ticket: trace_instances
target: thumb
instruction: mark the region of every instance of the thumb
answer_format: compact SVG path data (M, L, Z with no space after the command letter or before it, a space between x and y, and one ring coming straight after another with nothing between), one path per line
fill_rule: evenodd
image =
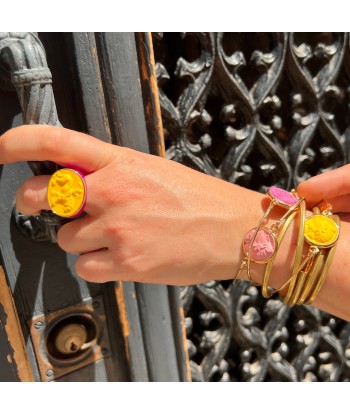
M298 195L301 197L305 197L308 207L314 206L324 200L328 200L345 195L350 194L350 164L337 169L315 176L299 184L297 188Z

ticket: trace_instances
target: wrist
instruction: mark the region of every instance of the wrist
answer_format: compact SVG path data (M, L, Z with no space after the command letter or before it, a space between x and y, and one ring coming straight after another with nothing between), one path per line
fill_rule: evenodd
M229 198L231 207L230 211L231 223L228 228L231 239L232 237L231 247L229 244L227 252L231 252L230 275L226 271L225 279L234 278L238 271L245 257L242 247L242 242L248 232L259 224L261 219L269 205L269 199L265 196L261 194L232 184ZM299 227L299 212L289 226L284 237L279 246L269 278L269 286L276 289L280 288L291 276L298 239ZM266 264L259 264L251 261L250 269L252 278L257 284L261 284ZM275 205L270 214L267 226L268 227L282 217L286 210ZM245 267L239 275L239 279L248 279Z

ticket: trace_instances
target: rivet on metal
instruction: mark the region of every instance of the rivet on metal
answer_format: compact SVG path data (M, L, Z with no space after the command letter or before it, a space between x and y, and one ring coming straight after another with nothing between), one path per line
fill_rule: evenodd
M46 375L48 378L52 377L54 373L53 370L49 369L46 373Z
M43 321L38 321L36 322L35 322L34 326L37 330L38 329L42 328L43 324Z

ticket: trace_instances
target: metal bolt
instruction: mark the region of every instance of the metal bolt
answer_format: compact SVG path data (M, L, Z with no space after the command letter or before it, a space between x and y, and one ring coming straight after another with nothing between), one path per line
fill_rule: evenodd
M46 375L48 378L52 377L54 373L53 370L49 369L46 373Z
M101 349L102 355L106 356L104 355L107 355L108 351L108 349L104 347Z
M43 321L38 321L36 322L35 322L34 326L36 329L40 329L43 325Z
M98 309L100 305L99 301L93 301L92 306L94 309Z

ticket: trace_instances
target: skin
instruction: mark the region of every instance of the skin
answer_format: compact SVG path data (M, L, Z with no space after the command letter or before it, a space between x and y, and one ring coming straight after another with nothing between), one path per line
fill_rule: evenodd
M58 231L58 244L66 252L80 254L76 262L76 272L80 277L93 282L102 282L118 280L177 285L192 285L215 279L233 279L243 259L242 241L246 233L259 222L268 204L267 198L260 194L193 170L175 162L129 149L108 144L89 136L68 129L46 126L23 126L7 131L0 139L0 164L31 160L51 160L63 166L73 164L85 173L88 190L86 209L87 216L65 225ZM344 222L336 253L326 281L314 305L346 320L350 320L350 281L347 274L349 267L350 230L348 222ZM335 211L348 212L350 197L350 165L307 181L298 187L299 195L307 197L309 209L325 197L332 203ZM46 192L49 176L31 177L18 189L16 200L17 209L24 214L39 214L40 210L49 208L46 198ZM299 224L295 221L290 226L276 257L269 284L277 288L289 279L294 255ZM261 282L263 266L252 263L252 276L257 283ZM271 219L279 219L284 212L278 207L273 209Z

